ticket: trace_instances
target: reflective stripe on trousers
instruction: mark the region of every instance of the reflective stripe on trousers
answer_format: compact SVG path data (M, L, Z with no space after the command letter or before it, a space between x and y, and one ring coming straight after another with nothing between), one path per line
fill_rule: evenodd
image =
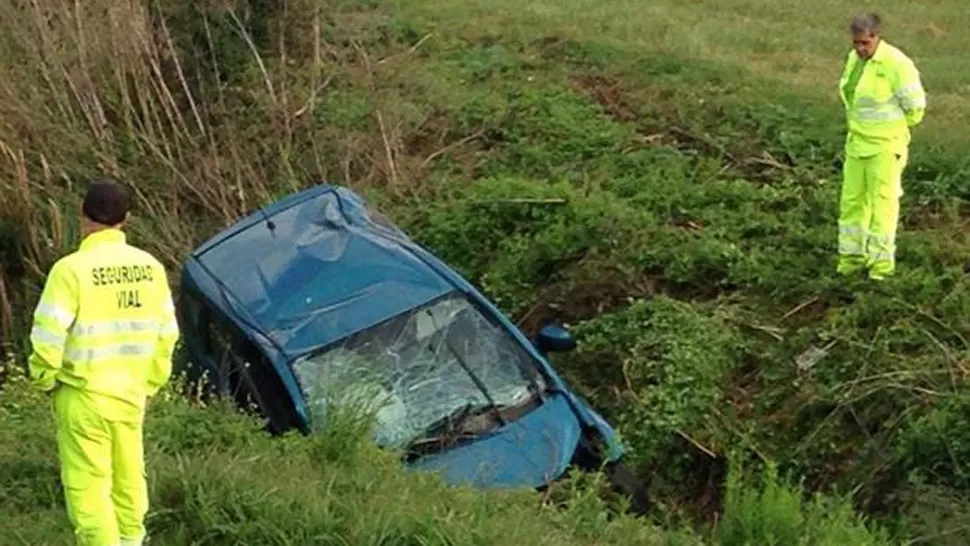
M844 167L844 177L840 201L838 247L840 258L840 268L848 269L860 264L868 265L871 272L886 275L893 273L895 268L895 242L899 211L899 200L902 194L901 175L906 163L906 158L890 152L884 152L867 158L847 157Z

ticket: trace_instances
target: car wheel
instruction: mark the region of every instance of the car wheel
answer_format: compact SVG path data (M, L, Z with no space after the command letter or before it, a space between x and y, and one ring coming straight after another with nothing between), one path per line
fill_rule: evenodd
M606 473L610 483L616 491L630 499L630 510L637 515L646 515L650 507L650 502L648 490L645 486L627 466L623 461L615 461L606 465Z
M598 469L603 469L613 490L619 494L628 497L630 501L630 511L637 515L644 515L649 511L650 501L647 487L640 481L621 458L607 463L604 454L604 447L601 439L592 428L587 428L573 458L573 465L587 471Z

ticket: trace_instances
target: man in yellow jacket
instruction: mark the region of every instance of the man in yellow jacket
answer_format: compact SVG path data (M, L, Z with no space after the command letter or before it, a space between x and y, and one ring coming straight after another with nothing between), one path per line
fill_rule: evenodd
M146 534L144 520L149 505L143 455L143 421L146 403L170 378L172 356L179 332L165 269L151 254L127 244L122 226L128 217L130 192L114 180L91 183L82 205L82 240L78 250L58 260L51 269L36 309L30 338L32 349L28 364L33 384L43 391L52 392L58 449L68 514L79 546L140 546Z
M873 13L853 17L850 26L854 48L849 52L839 84L839 93L846 111L848 130L846 141L840 209L838 245L839 256L838 271L848 276L867 268L871 279L881 280L895 272L895 244L900 198L902 194L901 175L907 163L911 129L922 121L926 106L926 96L916 66L906 55L881 37L879 16Z

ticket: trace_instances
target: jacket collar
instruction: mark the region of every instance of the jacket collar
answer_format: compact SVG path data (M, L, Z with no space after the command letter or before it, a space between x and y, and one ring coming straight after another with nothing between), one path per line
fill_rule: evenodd
M112 228L106 228L97 231L89 235L82 240L79 248L83 250L106 244L122 244L126 242L126 237L125 233L118 229Z
M875 63L880 64L888 60L889 50L891 46L886 40L881 38L872 56L868 59L867 63L875 62ZM853 48L852 52L853 59L853 64L863 61L858 55Z
M870 60L880 64L887 60L888 50L890 46L884 39L880 39L875 51L870 59Z

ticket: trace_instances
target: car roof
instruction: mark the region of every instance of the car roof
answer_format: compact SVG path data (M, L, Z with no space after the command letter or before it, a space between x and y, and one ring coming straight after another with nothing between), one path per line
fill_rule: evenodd
M241 219L199 246L190 256L183 271L183 279L189 281L202 296L236 322L251 338L258 333L269 338L288 358L304 354L428 302L456 289L444 276L410 250L415 244L391 222L377 219L358 195L346 187L321 184L285 197Z

